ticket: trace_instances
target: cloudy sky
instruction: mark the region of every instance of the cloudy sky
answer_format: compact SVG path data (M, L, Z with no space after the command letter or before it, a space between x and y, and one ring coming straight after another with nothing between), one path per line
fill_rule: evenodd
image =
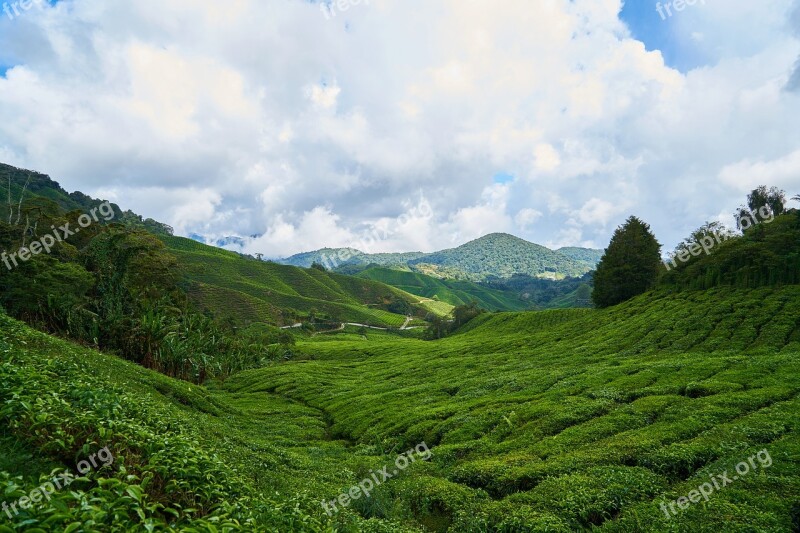
M68 190L80 190L172 225L180 235L249 236L244 251L277 257L327 246L363 246L363 234L379 227L386 238L369 244L368 252L434 250L457 245L491 232L508 232L544 245L605 247L615 227L633 213L650 223L660 241L669 249L704 221L724 218L760 183L800 192L800 0L699 0L680 11L645 0L523 0L338 0L329 7L310 0L37 0L27 9L9 2L0 16L0 161L49 174Z

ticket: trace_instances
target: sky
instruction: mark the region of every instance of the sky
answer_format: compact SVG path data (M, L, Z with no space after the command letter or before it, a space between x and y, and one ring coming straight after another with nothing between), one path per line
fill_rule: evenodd
M179 235L201 234L210 242L229 236L244 236L241 252L278 257L325 247L356 247L366 252L429 251L453 247L492 232L506 232L549 247L574 246L605 248L615 228L633 214L648 222L667 252L706 221L732 222L731 213L758 184L779 186L792 196L800 191L800 0L698 0L677 10L673 2L600 0L338 0L329 5L306 0L36 0L26 9L10 1L0 7L0 162L47 173L67 190L78 190L171 225Z

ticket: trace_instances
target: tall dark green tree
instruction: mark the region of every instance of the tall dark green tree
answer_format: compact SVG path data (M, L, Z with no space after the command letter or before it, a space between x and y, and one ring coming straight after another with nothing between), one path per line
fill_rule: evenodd
M636 217L631 216L624 225L617 229L597 268L594 278L594 286L593 299L596 306L602 308L616 305L653 288L657 280L661 266L660 251L661 247L647 224Z

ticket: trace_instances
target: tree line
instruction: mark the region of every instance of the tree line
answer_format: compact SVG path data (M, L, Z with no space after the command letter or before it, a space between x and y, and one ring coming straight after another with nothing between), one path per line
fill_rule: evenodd
M177 260L151 231L167 232L169 228L134 217L122 217L122 221L94 224L55 244L49 253L36 255L14 268L0 268L0 304L8 314L42 330L67 337L98 349L115 353L129 360L174 377L198 383L213 377L223 377L282 356L294 341L291 335L273 328L252 333L195 309L189 302ZM13 253L54 228L69 224L74 228L83 212L78 209L67 211L47 197L15 198L9 205L13 212L0 219L0 248Z
M786 192L775 187L759 186L748 195L747 203L740 206L734 214L739 232L734 232L718 222L707 222L678 245L675 254L682 258L681 263L673 262L675 268L671 269L662 263L661 246L647 223L633 215L615 231L594 275L593 302L600 308L613 306L657 287L704 289L723 285L750 288L767 285L800 283L800 210L787 208ZM791 199L800 202L800 194Z

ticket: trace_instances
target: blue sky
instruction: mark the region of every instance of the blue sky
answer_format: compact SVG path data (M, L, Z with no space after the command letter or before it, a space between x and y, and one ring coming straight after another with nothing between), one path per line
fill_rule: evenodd
M694 43L682 36L682 32L678 28L678 24L686 22L686 10L701 9L706 8L699 2L693 6L687 6L680 14L672 9L672 17L667 16L667 10L662 10L666 19L662 18L656 8L657 2L653 0L627 0L619 17L627 24L635 38L643 42L648 50L661 50L666 64L683 72L702 65L704 61ZM672 0L666 0L660 4L670 4Z

